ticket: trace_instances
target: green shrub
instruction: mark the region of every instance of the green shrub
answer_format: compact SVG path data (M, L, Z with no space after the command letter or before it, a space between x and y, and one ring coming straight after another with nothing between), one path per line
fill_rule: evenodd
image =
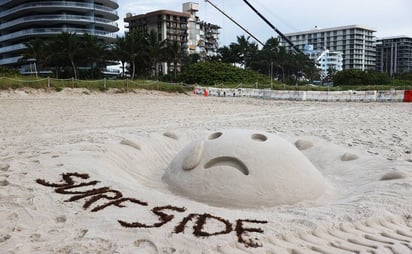
M200 62L188 66L180 73L179 77L179 81L190 84L197 84L209 86L217 84L237 84L241 83L246 84L253 84L257 83L266 84L270 83L270 79L266 76L253 71L243 69L229 64L218 62Z

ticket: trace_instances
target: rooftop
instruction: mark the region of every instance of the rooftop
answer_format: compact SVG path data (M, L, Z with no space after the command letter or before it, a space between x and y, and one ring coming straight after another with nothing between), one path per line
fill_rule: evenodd
M343 30L355 28L358 28L373 31L371 32L376 32L376 30L372 28L360 25L349 25L347 26L343 26L327 28L315 28L310 30L292 33L288 33L284 34L287 36L291 36L304 34L313 33L325 32L339 30Z

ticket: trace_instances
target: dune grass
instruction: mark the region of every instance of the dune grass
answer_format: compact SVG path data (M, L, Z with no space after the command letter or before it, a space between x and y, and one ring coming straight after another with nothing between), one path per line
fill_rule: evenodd
M133 80L125 79L111 80L107 79L95 80L54 79L52 78L37 78L17 75L13 76L8 76L0 77L0 90L15 89L27 87L37 89L54 90L58 92L65 88L84 88L104 92L110 89L117 89L117 92L126 92L138 89L155 90L174 93L186 93L192 90L194 85L190 85L179 83L168 83L159 81L147 80ZM223 88L255 88L260 89L283 90L318 91L337 91L354 90L358 91L373 90L389 90L393 89L398 90L412 90L412 84L395 84L371 86L335 86L331 87L323 86L315 86L307 84L303 85L295 86L286 85L275 82L271 84L262 84L258 83L250 84L216 84L212 87Z

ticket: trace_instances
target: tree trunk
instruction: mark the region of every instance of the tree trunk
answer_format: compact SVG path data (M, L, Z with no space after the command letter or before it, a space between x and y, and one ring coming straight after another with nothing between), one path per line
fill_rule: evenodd
M136 66L135 68L135 63L133 60L132 67L132 74L131 79L134 80L135 72Z
M70 61L73 69L74 79L78 80L77 79L77 72L75 64L73 58L71 58Z

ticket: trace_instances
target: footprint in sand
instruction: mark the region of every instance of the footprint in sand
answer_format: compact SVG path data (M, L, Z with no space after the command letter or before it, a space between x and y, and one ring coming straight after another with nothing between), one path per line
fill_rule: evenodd
M0 171L1 171L5 172L9 170L10 166L9 164L2 162L0 162Z
M65 215L61 215L63 216L59 216L55 218L55 221L58 223L65 223L67 219Z
M0 179L0 187L8 186L10 184L7 180L6 178L2 177Z
M152 241L145 239L139 239L134 242L134 247L135 245L138 249L138 253L143 252L141 253L153 254L151 253L155 254L159 253L159 251L157 247Z
M11 235L9 234L5 234L3 235L4 234L0 235L0 243L4 242L10 239L11 237Z

